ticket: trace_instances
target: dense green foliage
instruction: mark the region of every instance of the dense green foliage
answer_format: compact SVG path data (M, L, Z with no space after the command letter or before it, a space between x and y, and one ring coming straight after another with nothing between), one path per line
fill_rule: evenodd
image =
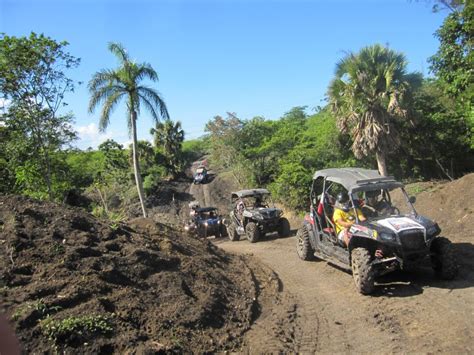
M184 170L184 163L182 151L182 144L184 140L184 131L181 126L181 121L174 122L168 119L163 122L156 123L156 127L149 132L154 135L154 140L155 148L162 154L165 166L172 177L175 177Z
M2 134L7 139L2 141L0 150L3 154L0 164L1 171L5 173L5 178L0 184L0 191L13 191L40 198L63 199L71 186L63 155L59 153L61 148L75 139L75 133L72 129L72 114L60 114L60 109L67 105L64 101L65 94L74 90L74 82L66 76L65 70L78 66L79 60L66 52L67 42L57 42L45 36L33 33L28 37L10 37L6 35L0 35L0 97L8 103L4 113L0 115L0 122L4 125Z
M431 69L436 76L445 84L444 89L452 96L459 99L472 102L474 95L474 72L473 68L474 58L473 47L474 49L474 3L471 1L462 1L463 4L456 7L445 19L442 26L437 30L436 35L440 42L440 46L436 54L429 59L431 63Z
M259 117L248 120L239 120L235 114L228 114L227 119L217 116L207 124L209 135L212 162L222 168L230 171L238 183L243 187L266 186L273 192L275 197L285 203L288 207L301 209L305 207L312 175L315 169L353 165L354 159L347 148L347 137L340 134L337 129L334 117L326 111L322 111L315 115L309 117L305 111L305 107L295 107L283 116L280 120L269 121Z

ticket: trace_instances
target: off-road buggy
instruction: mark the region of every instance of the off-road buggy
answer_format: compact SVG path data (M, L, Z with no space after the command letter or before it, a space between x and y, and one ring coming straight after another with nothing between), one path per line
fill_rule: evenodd
M214 207L205 207L201 208L197 208L193 209L193 215L190 221L184 227L186 232L192 235L205 238L209 236L214 236L218 238L226 235L226 230L223 218L217 213L217 209Z
M275 208L269 191L265 189L252 189L239 191L231 193L231 211L227 226L227 232L231 241L238 241L244 234L251 243L256 242L267 233L278 232L279 237L287 237L290 233L290 225L287 219L282 217L283 213L282 210Z
M206 183L208 180L208 172L206 168L207 167L201 166L197 168L193 177L193 183L196 184Z
M377 171L357 168L344 168L342 169L327 169L315 172L310 196L311 202L310 213L305 216L303 226L297 231L297 253L302 260L310 260L315 256L352 272L356 288L363 294L371 294L374 290L374 281L377 276L399 269L410 269L420 264L425 258L430 257L432 266L436 274L444 279L453 279L458 272L450 240L438 236L441 231L436 223L425 217L418 215L413 206L416 198L407 195L403 184L392 177L382 177ZM332 218L334 208L335 196L344 189L348 191L351 209L359 207L368 219L361 221L355 212L355 220L349 231L352 236L347 247L339 241L335 232L336 227Z

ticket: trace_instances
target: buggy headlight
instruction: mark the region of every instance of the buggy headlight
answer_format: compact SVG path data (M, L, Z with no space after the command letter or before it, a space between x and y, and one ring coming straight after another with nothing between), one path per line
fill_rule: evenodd
M395 234L389 233L385 233L383 232L378 234L378 239L382 241L394 243L396 243L397 240Z
M204 226L207 227L208 227L208 222L204 222Z

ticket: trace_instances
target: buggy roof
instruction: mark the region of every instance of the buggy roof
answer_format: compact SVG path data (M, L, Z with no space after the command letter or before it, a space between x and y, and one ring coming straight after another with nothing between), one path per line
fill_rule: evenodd
M217 210L217 208L215 207L203 207L201 208L196 208L195 211L199 213L202 212L211 212Z
M206 169L204 166L201 166L196 169L196 173L201 173L207 170Z
M360 168L330 168L332 169L327 169L316 171L313 177L314 180L320 177L324 177L326 180L340 184L350 192L364 191L378 189L390 189L404 186L403 184L395 180L393 176L385 177L381 176L377 170L372 170Z
M255 196L262 195L269 195L270 193L267 189L259 188L260 189L255 189L241 190L236 192L232 192L232 198L239 198Z

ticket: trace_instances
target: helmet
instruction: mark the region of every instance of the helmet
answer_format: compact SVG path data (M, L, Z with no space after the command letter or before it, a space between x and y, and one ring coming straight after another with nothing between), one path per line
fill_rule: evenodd
M350 201L348 193L344 191L342 191L337 195L336 200L337 207L341 209L346 212L348 212L350 209Z
M192 201L192 202L188 204L190 205L188 205L190 209L194 210L200 207L198 201Z
M381 191L378 189L376 190L374 190L366 191L365 194L367 198L371 198L378 197L380 195Z
M343 191L338 194L336 198L336 201L340 203L345 203L349 201L349 196L347 192Z

